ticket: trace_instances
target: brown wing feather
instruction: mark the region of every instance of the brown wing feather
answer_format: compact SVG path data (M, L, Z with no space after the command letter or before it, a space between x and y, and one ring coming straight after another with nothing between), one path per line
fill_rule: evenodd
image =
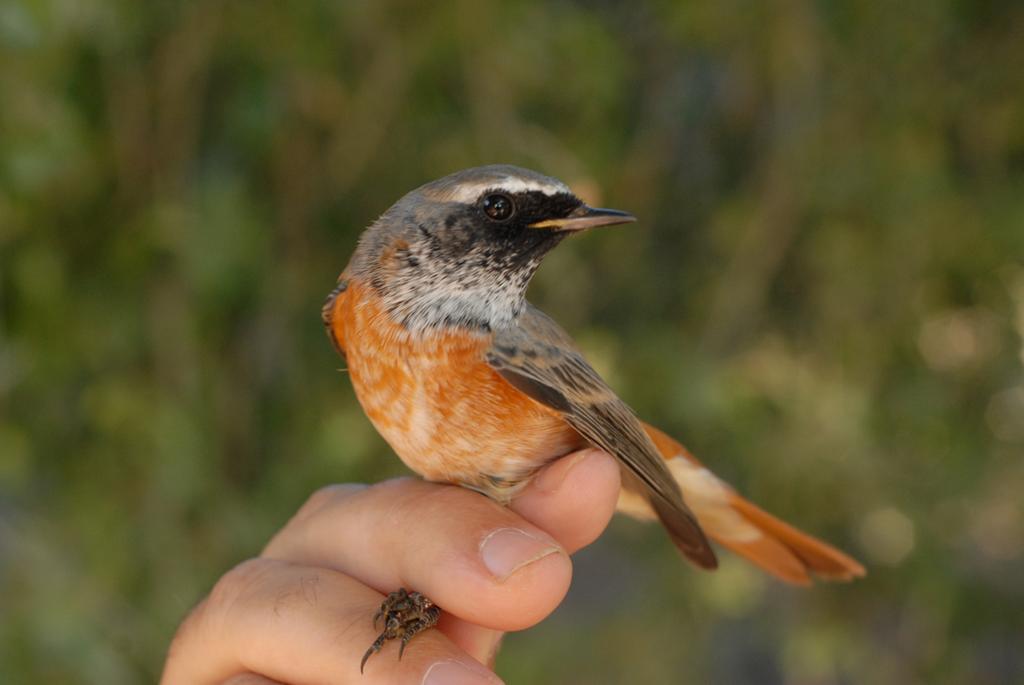
M644 485L650 503L677 546L691 561L704 568L716 568L717 560L695 517L685 503L680 490L654 444L631 409L614 393L586 361L565 332L554 321L528 304L516 327L495 332L493 343L487 355L487 362L508 382L535 400L562 413L566 421L589 442L613 455Z

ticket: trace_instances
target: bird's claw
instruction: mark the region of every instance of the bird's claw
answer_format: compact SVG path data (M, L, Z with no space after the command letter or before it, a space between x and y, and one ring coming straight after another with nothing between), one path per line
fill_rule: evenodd
M435 625L440 618L440 609L429 599L420 593L407 591L402 588L389 594L373 617L373 624L375 629L382 618L384 623L383 630L365 653L360 664L360 672L362 673L366 662L374 653L379 652L390 639L401 639L398 658L401 658L408 643L417 634Z

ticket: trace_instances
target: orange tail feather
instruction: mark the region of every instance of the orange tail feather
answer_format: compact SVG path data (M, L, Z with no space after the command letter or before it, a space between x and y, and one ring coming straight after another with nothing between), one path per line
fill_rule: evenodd
M686 499L708 536L780 579L794 584L810 585L812 573L824 579L845 581L865 575L865 568L854 559L835 548L798 530L743 498L728 485L711 474L680 444L658 429L644 423L645 429L675 473Z
M805 569L823 578L839 581L848 581L865 575L865 568L853 558L832 546L800 531L739 496L734 494L730 505L765 534L786 548L801 561ZM781 573L763 563L760 558L726 543L722 543L732 547L769 571L783 577Z

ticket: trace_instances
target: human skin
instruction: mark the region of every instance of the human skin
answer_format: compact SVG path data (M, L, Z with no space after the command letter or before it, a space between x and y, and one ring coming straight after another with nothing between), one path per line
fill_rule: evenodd
M606 527L614 511L620 485L618 464L608 455L596 450L583 450L549 464L507 508L467 489L404 478L369 486L349 484L329 486L314 493L257 558L243 562L226 573L182 623L169 649L162 684L261 685L278 682L296 685L406 683L501 683L491 669L504 631L525 629L541 621L558 606L568 589L573 569L569 555L594 541ZM400 586L419 591L445 609L438 627L416 636L398 661L398 645L391 643L367 662L364 675L359 672L360 659L379 632L370 621L387 592Z

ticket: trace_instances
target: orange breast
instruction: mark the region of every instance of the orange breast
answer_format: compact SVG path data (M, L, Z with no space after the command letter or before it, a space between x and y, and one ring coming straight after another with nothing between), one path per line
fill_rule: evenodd
M460 483L505 501L543 464L583 445L582 439L556 412L528 398L505 381L484 361L491 335L460 330L412 334L391 319L372 289L352 282L334 301L330 315L331 332L346 355L347 368L357 396L373 425L408 466L429 480Z

